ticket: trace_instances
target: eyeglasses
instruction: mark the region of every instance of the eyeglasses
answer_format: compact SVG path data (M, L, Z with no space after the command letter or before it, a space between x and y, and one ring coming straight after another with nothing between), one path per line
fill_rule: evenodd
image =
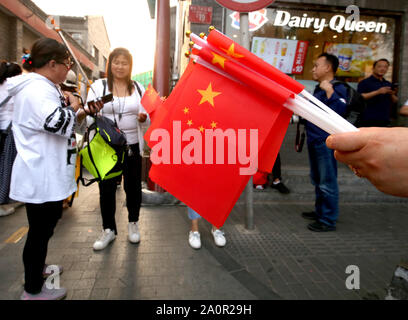
M68 62L59 62L57 63L65 65L65 67L69 70L75 65L75 61L74 61L70 59L68 59Z

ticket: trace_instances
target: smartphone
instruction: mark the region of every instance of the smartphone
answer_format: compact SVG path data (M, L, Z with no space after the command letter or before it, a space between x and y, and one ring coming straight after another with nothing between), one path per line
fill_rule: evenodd
M393 83L391 87L392 89L393 90L397 89L399 87L399 83Z
M101 99L104 104L109 102L113 100L113 95L111 92L110 94L103 96Z

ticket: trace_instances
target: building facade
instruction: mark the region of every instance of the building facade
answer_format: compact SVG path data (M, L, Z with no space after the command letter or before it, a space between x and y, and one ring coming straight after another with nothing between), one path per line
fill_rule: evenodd
M323 52L329 52L339 56L340 66L337 77L348 82L353 86L363 79L371 75L373 62L381 58L387 58L391 63L386 79L399 86L399 104L393 109L393 116L397 119L398 109L408 98L408 42L405 38L408 34L408 1L400 0L354 0L293 0L289 1L276 1L267 8L249 14L251 51L305 85L308 90L313 90L316 83L312 80L313 61ZM179 1L178 20L180 24L177 34L189 30L197 34L208 31L208 27L212 25L236 41L240 43L239 13L224 8L214 1L208 0ZM201 6L205 8L211 8L212 14L211 20L199 21L194 16L190 18L189 6ZM180 50L179 61L179 71L183 71L188 61L183 54L188 48L188 38L180 36L178 46L185 51ZM357 18L354 23L350 16Z
M61 42L59 35L51 28L51 18L31 1L27 0L0 0L0 59L21 63L21 59L23 52L30 49L35 41L42 37L49 37ZM102 17L54 17L56 22L61 26L64 35L79 62L90 80L99 78L105 70L107 58L110 50L110 43ZM68 32L64 28L63 23L66 22L68 27L69 22L79 23L75 28L86 34L84 42L78 41L74 32ZM74 70L77 74L79 70Z

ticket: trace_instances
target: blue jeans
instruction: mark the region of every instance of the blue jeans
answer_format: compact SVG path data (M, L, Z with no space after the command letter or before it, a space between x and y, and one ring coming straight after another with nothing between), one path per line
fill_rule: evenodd
M335 226L339 212L338 206L339 198L339 193L337 179L337 162L334 157L334 151L327 148L324 140L321 142L314 142L308 145L308 149L311 174L311 181L315 188L316 199L315 202L315 211L318 217L318 220L323 223L330 226Z
M201 218L201 216L195 211L189 207L188 208L188 216L190 220L195 220L199 218Z

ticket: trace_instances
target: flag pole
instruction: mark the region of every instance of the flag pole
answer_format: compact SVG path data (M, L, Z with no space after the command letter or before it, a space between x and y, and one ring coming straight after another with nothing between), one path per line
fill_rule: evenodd
M60 27L60 26L57 25L54 19L51 19L51 24L53 25L54 29L60 37L64 44L68 50L70 54L74 60L80 72L88 84L89 88L93 91L96 97L98 97L97 96L93 88L92 87L90 82L87 76L80 63L77 59L74 53L64 36Z
M246 206L246 221L245 226L247 230L254 230L254 221L253 198L253 177L251 176L245 190ZM249 50L250 41L249 34L249 13L245 12L246 13L240 12L240 26L241 40L241 44L245 49Z

